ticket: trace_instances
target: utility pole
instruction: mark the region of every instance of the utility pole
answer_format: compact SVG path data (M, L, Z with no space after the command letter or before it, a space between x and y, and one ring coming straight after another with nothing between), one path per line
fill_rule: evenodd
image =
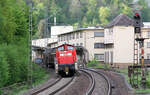
M56 11L54 14L54 26L56 26ZM53 4L55 8L55 0L53 0Z
M28 66L29 64L28 68L29 66L28 71L29 69L28 76L28 81L31 87L32 87L32 29L33 31L32 22L32 14L33 8L33 4L32 0L30 2L29 16L29 61Z

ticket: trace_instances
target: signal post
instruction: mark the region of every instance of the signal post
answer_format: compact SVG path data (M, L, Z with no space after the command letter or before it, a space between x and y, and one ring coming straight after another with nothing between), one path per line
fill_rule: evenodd
M141 15L140 17L139 13L135 13L134 18L134 25L135 29L136 39L135 40L139 43L141 52L140 51L140 55L141 61L140 60L141 66L141 85L144 89L146 86L146 78L145 71L144 56L144 40L146 40L142 37L141 28L143 24L141 19Z
M133 65L128 67L128 76L130 77L130 81L131 85L135 87L136 88L138 88L139 85L138 80L138 75L141 74L141 86L142 88L146 88L146 76L145 72L146 72L144 61L144 42L145 38L142 37L141 28L143 25L140 14L139 13L135 13L134 17L133 15L134 21L134 25L135 39L136 43L140 45L139 46L137 45L137 52L136 57L137 57L135 60L135 53L134 56L134 63ZM141 68L141 72L137 69L140 69ZM139 47L140 50L138 50ZM138 52L141 51L140 53ZM139 55L140 57L137 56ZM140 60L138 59L141 58Z

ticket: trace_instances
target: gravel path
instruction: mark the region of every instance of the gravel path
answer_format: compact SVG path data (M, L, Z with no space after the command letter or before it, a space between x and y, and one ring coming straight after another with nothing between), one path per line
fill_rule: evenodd
M59 89L69 82L72 78L73 77L69 78L63 78L56 84L42 92L37 95L48 95L55 91L55 90Z
M102 72L106 75L108 75L106 76L110 79L111 83L112 87L113 85L112 94L113 95L134 95L133 91L129 88L123 77L124 76L122 76L119 74L115 72L110 71L101 69L95 69L98 71Z
M58 76L56 75L54 70L52 69L47 69L47 72L50 74L49 79L49 80L31 89L30 89L26 92L21 95L31 95L35 92L39 90L44 88L45 87L46 87L51 84L53 84L53 82L55 82L58 78Z
M89 80L87 76L83 73L80 73L80 75L76 77L76 79L71 83L73 84L71 84L60 93L57 95L85 95L86 92L89 86L90 81Z
M100 75L96 73L94 73L92 72L95 78L95 82L96 82L95 88L92 94L93 95L107 95L108 86L106 80Z

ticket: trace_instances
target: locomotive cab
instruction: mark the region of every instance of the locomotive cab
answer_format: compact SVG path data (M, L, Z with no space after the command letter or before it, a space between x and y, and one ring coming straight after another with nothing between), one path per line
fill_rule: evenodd
M67 74L65 75L71 74L71 75L75 73L76 71L77 69L78 71L78 64L76 63L77 59L76 55L76 51L74 47L74 46L67 44L63 44L65 45L62 45L58 47L57 46L56 53L56 59L57 61L55 65L56 73L59 73L60 75Z

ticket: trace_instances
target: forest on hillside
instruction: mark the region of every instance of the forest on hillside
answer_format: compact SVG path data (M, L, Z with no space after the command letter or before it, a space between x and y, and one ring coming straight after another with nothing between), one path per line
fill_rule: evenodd
M37 24L41 18L42 19L49 17L48 18L50 19L50 23L53 24L54 20L53 22L54 17L56 17L58 26L59 25L78 25L82 27L88 26L92 26L101 25L103 26L107 24L115 17L121 13L128 15L130 17L134 16L133 15L133 12L135 12L135 10L139 10L143 19L143 21L150 21L150 10L149 12L150 6L150 1L148 0L33 0L35 6L34 6L37 10L34 12L37 17Z
M16 83L25 82L29 81L29 75L31 72L30 68L29 67L30 63L29 58L29 29L29 7L24 0L0 0L0 95L3 93L2 88ZM40 78L40 79L43 77L44 73L44 71L42 70L34 64L33 65L32 71L33 69L32 75L33 79L33 83ZM33 19L33 25L36 20ZM33 35L35 30L36 29L33 29ZM9 95L13 95L12 93ZM34 14L33 17L34 19Z

